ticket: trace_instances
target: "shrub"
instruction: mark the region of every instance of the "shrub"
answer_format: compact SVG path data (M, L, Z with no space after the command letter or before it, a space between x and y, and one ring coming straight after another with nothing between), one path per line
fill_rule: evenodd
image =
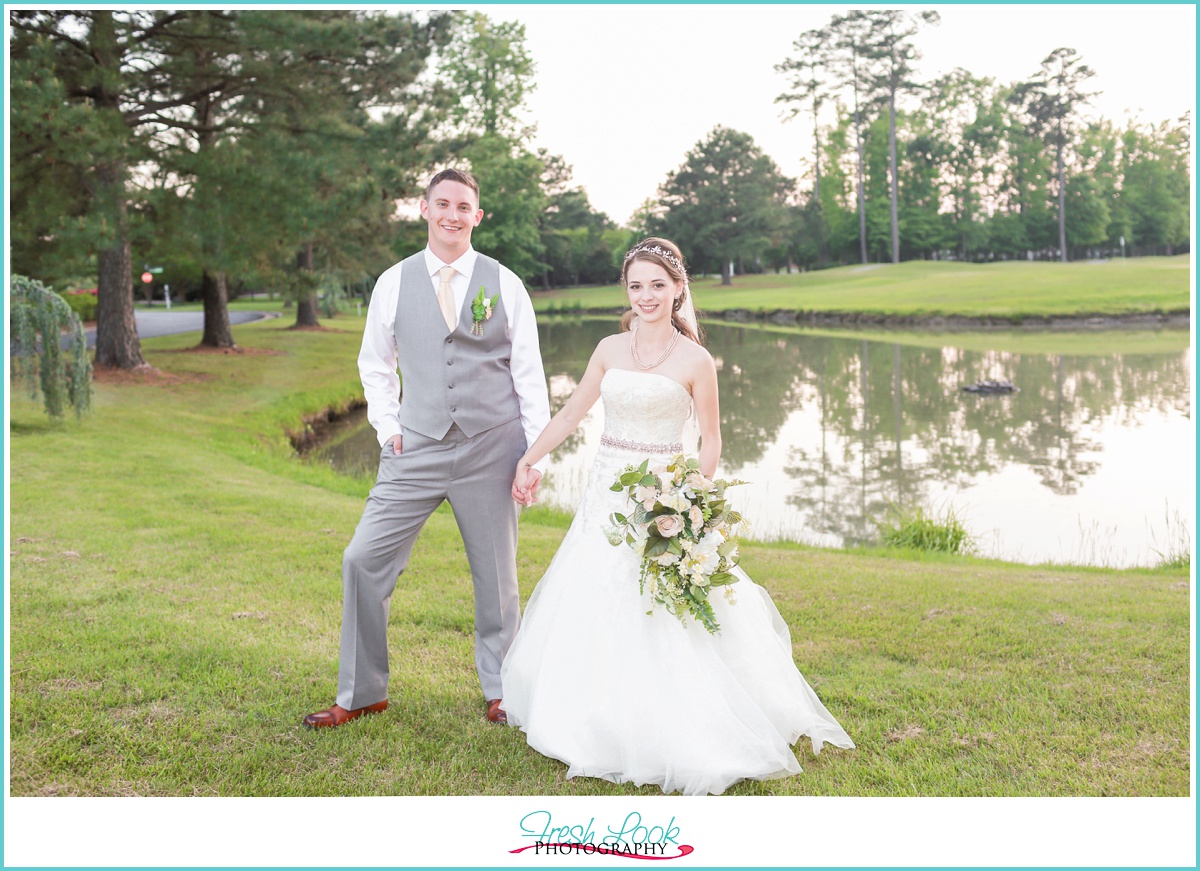
M893 505L889 509L887 519L877 522L882 543L886 546L947 553L966 553L974 549L974 539L961 522L952 508L948 508L939 514L928 513L921 507L902 507Z
M1184 551L1164 554L1155 552L1158 558L1154 565L1155 568L1186 571L1190 570L1190 552Z
M1151 550L1155 555L1154 568L1190 571L1191 536L1190 527L1177 510L1173 511L1166 507L1166 528L1165 542L1160 546L1155 530L1151 528Z
M98 299L94 292L87 290L64 291L60 294L80 320L86 322L95 320L98 303Z
M9 286L13 374L25 383L32 399L37 399L40 389L47 414L54 419L61 419L68 404L79 418L90 408L92 367L80 319L62 297L35 280L19 275L12 275ZM62 345L64 330L69 336L70 359L64 362Z

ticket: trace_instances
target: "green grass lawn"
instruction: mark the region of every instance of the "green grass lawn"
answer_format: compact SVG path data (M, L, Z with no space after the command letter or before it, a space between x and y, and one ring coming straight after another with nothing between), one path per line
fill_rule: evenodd
M286 318L233 328L239 345L263 353L185 354L195 335L146 341L143 349L164 377L98 384L92 416L54 425L22 394L11 396L10 741L12 795L650 795L655 789L563 778L565 767L528 749L520 733L487 725L473 666L471 585L452 515L443 508L429 521L391 603L391 709L341 729L313 734L299 725L304 714L332 703L337 673L341 553L358 520L369 484L293 458L285 431L307 414L360 396L355 365L362 319L327 320L328 332L292 332ZM859 748L813 755L802 742L796 750L805 771L799 777L734 786L735 795L1187 795L1189 787L1189 581L1187 571L1031 567L977 559L879 551L844 552L750 543L742 565L770 591L791 628L795 661ZM526 598L556 550L569 518L538 508L523 515L519 561L522 595Z
M1057 315L1150 313L1188 310L1190 297L1190 255L1095 262L1052 263L1014 261L985 264L927 261L851 266L788 275L774 274L735 276L732 287L721 287L719 278L701 277L692 282L697 308L708 311L785 309L932 316L961 315L1009 317L1014 318ZM618 285L599 288L582 288L535 294L535 306L541 310L619 306L625 304L625 294Z

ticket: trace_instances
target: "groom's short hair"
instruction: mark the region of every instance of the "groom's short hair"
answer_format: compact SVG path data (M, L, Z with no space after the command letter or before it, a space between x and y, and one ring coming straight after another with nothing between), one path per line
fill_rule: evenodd
M478 183L470 173L459 169L447 168L436 173L430 181L425 192L425 199L428 201L435 186L441 182L448 180L464 184L475 193L477 205L479 201L480 191Z

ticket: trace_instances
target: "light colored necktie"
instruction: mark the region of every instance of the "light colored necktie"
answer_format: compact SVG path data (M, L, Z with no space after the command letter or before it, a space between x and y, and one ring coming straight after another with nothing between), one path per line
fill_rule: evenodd
M453 332L458 321L458 316L451 281L453 277L457 272L453 267L445 266L439 270L440 281L437 293L439 306L448 328Z

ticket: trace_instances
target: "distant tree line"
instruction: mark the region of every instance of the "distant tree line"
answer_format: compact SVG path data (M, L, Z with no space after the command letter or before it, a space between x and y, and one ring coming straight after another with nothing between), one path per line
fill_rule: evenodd
M929 82L915 78L913 38L920 28L938 24L937 13L877 9L852 11L798 37L791 55L775 68L788 77L788 88L778 98L794 115L804 114L816 131L807 169L811 175L787 204L789 231L776 237L779 244L760 253L774 265L790 262L812 267L858 262L942 258L976 261L999 259L1069 259L1126 254L1168 254L1189 248L1190 116L1154 125L1129 120L1122 129L1107 120L1084 122L1081 112L1094 94L1085 88L1094 73L1071 48L1054 49L1026 80L1005 84L959 69Z
M746 133L719 126L695 146L632 218L634 232L663 234L679 241L697 271L719 274L727 285L734 273L920 259L990 260L1057 259L1176 253L1190 249L1190 115L1153 125L1129 120L1122 129L1105 119L1085 123L1080 112L1094 94L1084 88L1094 74L1072 48L1055 49L1026 80L1003 85L960 69L925 83L916 78L914 38L921 28L939 24L937 13L879 9L851 11L797 37L792 56L776 65L789 84L778 98L788 117L805 116L815 131L803 181L789 179Z
M232 347L227 300L247 290L268 290L294 301L297 326L314 326L350 295L366 295L378 273L424 243L423 222L399 212L397 204L415 201L432 168L451 164L472 169L482 180L485 221L473 236L477 248L511 265L533 290L614 281L625 249L638 234L661 233L679 241L695 270L730 277L737 272L922 258L1055 258L1177 252L1189 246L1189 118L1154 125L1080 121L1091 72L1071 49L1057 49L1024 81L1004 85L957 70L930 83L916 80L913 36L937 14L883 9L850 12L800 36L779 69L789 82L779 100L791 114L811 118L815 134L803 181L787 178L745 133L718 126L691 150L624 228L593 208L563 157L528 147L534 129L521 120L537 75L521 23L493 21L481 12L399 12L336 10L10 10L11 268L60 290L97 286L97 365L129 368L144 365L133 320L135 276L153 264L177 294L204 298L206 346Z

